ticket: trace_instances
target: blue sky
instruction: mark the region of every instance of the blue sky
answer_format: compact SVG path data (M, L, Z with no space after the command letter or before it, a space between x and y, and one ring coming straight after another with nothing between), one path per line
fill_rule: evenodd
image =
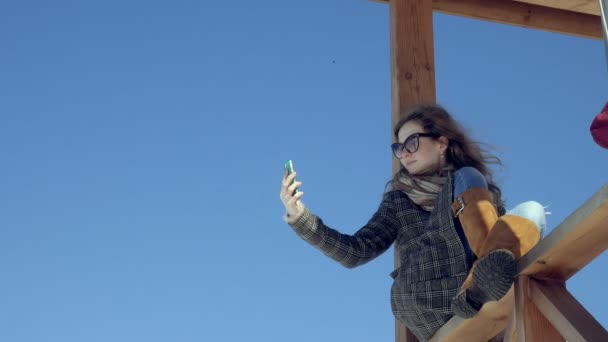
M283 208L278 196L284 160L293 159L305 192L304 203L330 226L351 234L365 223L377 207L391 170L389 33L387 5L365 1L105 1L3 1L0 5L0 158L0 340L13 342L140 341L393 341L394 323L389 303L393 249L357 270L346 270L300 240L282 220ZM608 100L605 52L603 42L435 14L436 98L468 128L474 138L491 144L506 166L496 174L509 206L533 199L549 205L548 230L552 229L606 183L608 152L594 144L589 133L590 122ZM608 319L604 289L608 259L604 254L568 282L568 289L607 327Z

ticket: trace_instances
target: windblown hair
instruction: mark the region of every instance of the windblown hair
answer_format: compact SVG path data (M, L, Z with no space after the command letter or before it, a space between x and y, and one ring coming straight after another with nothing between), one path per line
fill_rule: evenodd
M451 115L443 108L436 104L423 104L415 107L408 111L396 124L393 132L395 140L398 140L398 133L402 126L408 122L413 121L419 123L425 132L435 134L446 137L449 142L445 154L447 164L451 164L456 170L466 166L474 167L482 173L486 178L488 184L488 188L493 197L494 204L499 208L504 208L504 203L502 199L502 193L499 187L494 183L492 173L488 166L491 164L502 166L501 160L497 157L481 147L481 144L470 139L461 125L453 119ZM389 189L400 190L402 186L398 179L401 177L411 178L415 180L416 176L410 175L403 165L400 169L387 184Z

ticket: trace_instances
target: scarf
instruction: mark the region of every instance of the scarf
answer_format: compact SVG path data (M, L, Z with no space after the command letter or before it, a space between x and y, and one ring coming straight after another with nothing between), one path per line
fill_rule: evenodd
M434 175L423 175L421 176L407 175L402 172L400 172L397 178L398 181L397 188L402 191L416 204L426 211L433 211L435 202L440 191L447 180L447 173L454 168L450 166L444 168Z

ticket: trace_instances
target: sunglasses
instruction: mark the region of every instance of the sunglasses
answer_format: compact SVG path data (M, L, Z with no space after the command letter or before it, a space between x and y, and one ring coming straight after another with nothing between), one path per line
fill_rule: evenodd
M414 133L406 138L403 143L395 143L391 144L391 148L394 156L398 159L402 158L404 150L410 153L414 153L418 150L419 146L419 137L427 137L438 138L439 136L438 134L430 133Z

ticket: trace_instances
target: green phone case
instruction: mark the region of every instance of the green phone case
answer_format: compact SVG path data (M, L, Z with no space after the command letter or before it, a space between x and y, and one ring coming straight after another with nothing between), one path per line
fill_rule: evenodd
M292 160L287 160L285 163L284 167L288 174L292 174L294 172L294 168ZM297 188L293 193L292 195L295 195L297 192ZM294 183L295 181L295 177L294 179L290 184L290 185Z

